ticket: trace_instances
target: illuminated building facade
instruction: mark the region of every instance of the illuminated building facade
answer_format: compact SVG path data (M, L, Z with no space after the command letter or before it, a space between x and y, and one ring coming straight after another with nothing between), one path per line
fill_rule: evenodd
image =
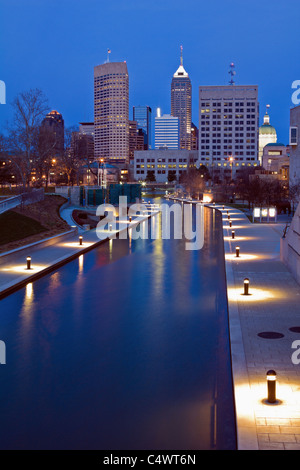
M162 115L155 116L155 149L179 149L179 118L166 114Z
M142 181L148 179L150 171L152 173L155 181L159 183L165 183L169 181L178 181L182 174L188 171L188 169L196 168L196 163L198 159L198 151L192 151L176 149L161 149L159 150L137 151L134 152L134 179L137 181Z
M95 159L103 158L107 161L128 162L129 156L129 77L126 62L110 62L94 67L94 115L95 137Z
M192 144L191 130L192 108L192 85L189 77L183 66L182 49L181 47L181 58L179 67L173 76L171 84L171 115L179 118L179 148L182 149L191 150Z
M44 137L48 134L53 137L55 143L52 148L53 157L58 156L62 154L64 150L64 120L61 113L55 110L50 111L43 120L41 126L41 132L40 137Z
M147 150L152 148L152 112L151 107L139 105L133 107L133 120L137 122L137 128L142 130L144 137L144 149Z
M258 153L258 125L259 119L258 86L242 86L230 85L228 86L199 86L199 163L208 167L213 177L224 175L230 178L244 168L251 166L259 166Z
M260 126L259 131L259 159L261 164L262 162L264 147L269 144L276 144L277 142L277 134L275 129L270 123L270 118L268 112L267 110L264 116L264 122L262 126ZM267 108L269 107L268 105Z

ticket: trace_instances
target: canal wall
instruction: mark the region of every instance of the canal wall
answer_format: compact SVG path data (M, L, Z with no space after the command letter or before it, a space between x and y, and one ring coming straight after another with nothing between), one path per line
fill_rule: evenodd
M68 231L58 235L44 239L38 242L33 243L4 253L0 256L0 266L5 264L8 262L13 263L20 259L23 253L26 257L29 253L33 253L38 250L46 248L61 242L77 234L78 230L76 226Z
M285 237L281 239L280 253L282 262L285 264L292 274L297 282L300 284L300 204L299 204L290 226Z

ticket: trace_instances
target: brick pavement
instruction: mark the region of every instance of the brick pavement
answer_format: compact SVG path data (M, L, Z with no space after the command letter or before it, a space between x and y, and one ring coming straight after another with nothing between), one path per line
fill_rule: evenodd
M254 450L300 450L300 365L292 363L292 355L296 350L291 347L294 340L300 340L300 333L291 331L290 328L300 327L300 287L280 259L280 239L284 225L276 224L252 224L242 212L229 207L214 206L223 213L224 241L227 279L229 315L234 383L237 416L238 448ZM267 393L266 372L273 368L277 374L276 392L277 396L277 404L270 404L266 401ZM250 278L250 297L242 296L244 278ZM263 338L258 335L265 332L282 334L279 338ZM241 258L235 258L236 245L240 246ZM232 229L228 226L227 209L232 221ZM235 230L236 240L231 239L231 229Z

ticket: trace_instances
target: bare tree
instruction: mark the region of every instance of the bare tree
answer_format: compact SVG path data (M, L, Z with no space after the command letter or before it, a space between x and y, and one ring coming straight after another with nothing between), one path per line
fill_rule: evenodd
M187 191L190 195L197 194L199 198L200 193L204 191L205 185L206 174L203 169L196 169L194 168L190 169L181 175L180 179L180 183L182 183Z
M294 214L298 203L299 203L300 199L300 180L299 180L294 183L289 185L288 198L289 201L291 205L292 213L293 214Z
M58 165L60 172L67 176L67 185L73 184L74 180L78 175L79 167L80 166L76 151L72 142L72 136L75 131L74 127L65 128L64 145L65 145L64 150L59 158Z
M9 134L8 139L9 152L7 156L14 164L18 171L24 187L29 186L31 170L34 168L36 155L35 149L41 122L45 116L49 109L47 99L41 90L37 89L31 89L28 91L22 92L18 94L12 103L14 114L12 123L8 129Z

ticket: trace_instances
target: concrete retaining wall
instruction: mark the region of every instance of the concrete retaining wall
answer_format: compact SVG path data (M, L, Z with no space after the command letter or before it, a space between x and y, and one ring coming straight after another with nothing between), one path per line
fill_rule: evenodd
M300 285L300 204L299 204L285 238L282 238L281 241L280 253L282 262L285 264L296 280Z

